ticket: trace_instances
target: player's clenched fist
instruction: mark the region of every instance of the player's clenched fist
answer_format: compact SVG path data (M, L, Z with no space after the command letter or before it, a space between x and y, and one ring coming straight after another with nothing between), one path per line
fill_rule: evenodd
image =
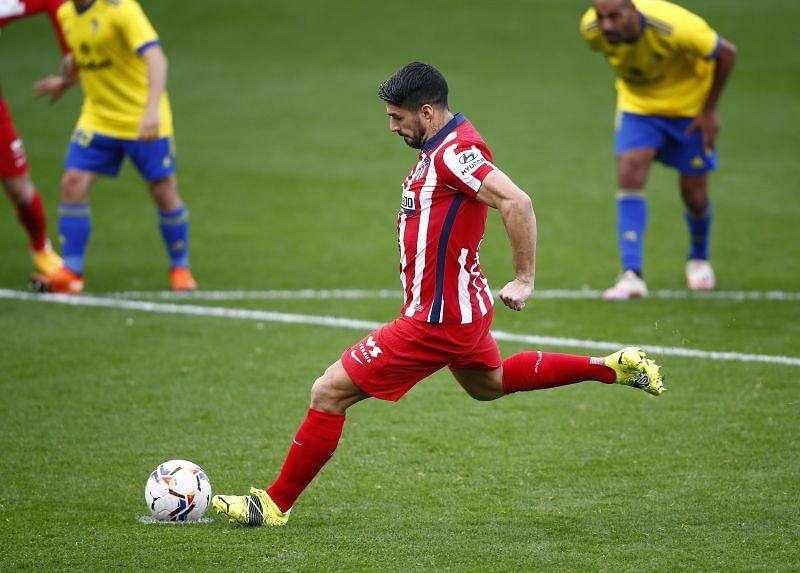
M510 309L518 311L522 310L526 306L526 301L530 296L533 289L533 285L519 280L515 280L506 284L501 290L499 295L504 304Z

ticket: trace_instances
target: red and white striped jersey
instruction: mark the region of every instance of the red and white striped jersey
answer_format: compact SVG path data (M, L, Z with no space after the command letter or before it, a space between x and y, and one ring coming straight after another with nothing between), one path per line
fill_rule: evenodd
M57 10L64 0L0 0L0 31L7 24L12 21L46 11L56 31L61 49L64 54L68 53L69 49L66 43L57 19L56 14Z
M401 311L405 316L432 323L470 323L487 314L494 304L488 283L480 268L479 247L484 235L488 206L475 198L484 178L495 169L490 152L480 135L460 112L439 132L424 145L417 163L403 183L401 208L398 217L398 242L400 254L400 276L404 292L404 304Z

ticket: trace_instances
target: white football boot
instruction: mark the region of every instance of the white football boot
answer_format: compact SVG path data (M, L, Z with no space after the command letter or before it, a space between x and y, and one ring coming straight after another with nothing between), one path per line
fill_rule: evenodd
M686 264L686 273L687 285L690 290L705 290L714 289L716 285L715 275L712 267L709 261L704 259L689 259Z
M632 270L627 270L620 275L615 285L605 290L603 296L603 300L628 300L636 298L642 298L647 296L648 290L645 281Z

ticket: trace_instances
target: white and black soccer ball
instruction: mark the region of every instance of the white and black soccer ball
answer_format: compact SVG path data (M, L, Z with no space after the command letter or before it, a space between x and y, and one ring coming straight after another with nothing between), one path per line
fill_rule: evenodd
M170 460L161 464L152 471L145 487L145 500L155 520L177 522L196 521L203 515L209 505L212 494L211 483L205 472L198 465L186 460Z

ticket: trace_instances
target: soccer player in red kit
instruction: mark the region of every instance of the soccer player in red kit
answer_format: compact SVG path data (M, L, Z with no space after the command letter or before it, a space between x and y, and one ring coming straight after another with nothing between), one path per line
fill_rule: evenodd
M380 86L379 97L384 101L391 131L402 137L409 146L421 150L418 161L403 183L398 225L401 279L405 298L400 317L375 331L347 350L312 386L310 408L295 437L276 481L266 489L252 488L246 496L214 495L212 505L233 522L249 525L284 525L296 500L336 450L343 429L346 409L369 396L396 402L418 382L444 367L449 367L456 381L476 400L493 400L514 392L551 388L588 380L629 385L659 396L664 390L660 368L638 348L628 347L602 358L532 351L520 353L503 360L490 331L493 313L492 293L480 268L479 253L489 206L500 211L511 246L515 278L501 289L499 297L509 309L520 311L533 291L537 227L530 198L506 175L494 166L492 155L477 131L462 114L449 111L447 82L440 72L426 63L414 62L403 67Z
M46 233L46 219L42 200L30 177L28 163L23 144L16 130L7 104L3 97L0 85L0 178L7 195L16 206L18 219L25 228L27 232L35 266L41 273L50 274L62 267L62 260L52 249ZM54 27L63 53L65 54L69 51L56 18L56 13L63 0L1 0L0 5L0 31L10 22L24 17L47 12Z

